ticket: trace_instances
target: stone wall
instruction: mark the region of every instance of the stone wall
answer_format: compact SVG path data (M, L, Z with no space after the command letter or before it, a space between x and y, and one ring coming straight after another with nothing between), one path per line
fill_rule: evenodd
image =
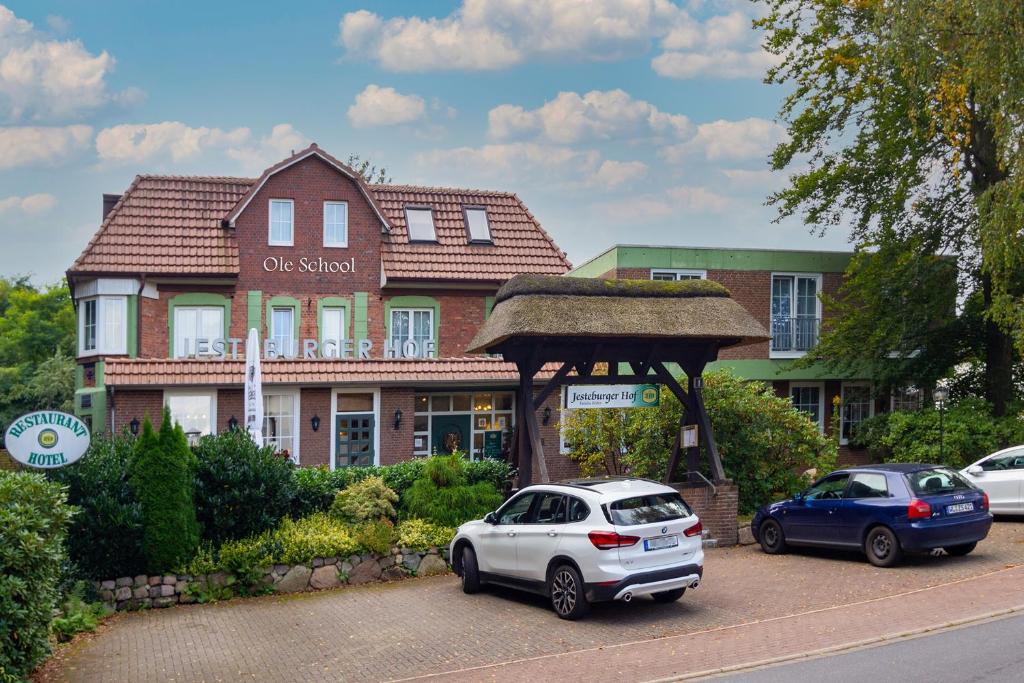
M737 545L738 487L732 482L715 484L715 489L705 485L695 485L676 483L669 485L677 490L700 518L706 533L705 539L714 542L710 545L728 546Z
M341 586L402 579L411 576L427 576L449 572L447 548L416 551L406 548L395 547L389 555L368 554L354 555L344 558L317 558L307 565L274 565L260 569L260 578L253 590L258 593L262 586L279 593L289 593L336 588ZM196 576L171 574L148 576L122 577L95 583L100 597L108 609L119 611L165 607L196 602L204 595L225 599L233 596L238 582L235 576L222 572Z

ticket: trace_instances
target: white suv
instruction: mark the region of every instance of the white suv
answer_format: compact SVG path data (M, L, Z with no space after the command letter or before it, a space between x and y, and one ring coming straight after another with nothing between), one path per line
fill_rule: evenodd
M548 596L557 614L563 619L578 619L587 613L591 602L611 600L629 601L636 595L651 595L658 603L678 600L688 588L697 588L703 574L702 524L676 490L649 480L625 478L586 480L528 486L494 512L459 527L450 547L450 556L465 593L476 593L484 583L499 584Z

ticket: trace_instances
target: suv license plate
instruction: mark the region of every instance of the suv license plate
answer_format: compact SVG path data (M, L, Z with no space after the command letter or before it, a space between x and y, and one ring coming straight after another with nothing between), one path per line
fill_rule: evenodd
M974 510L974 504L969 502L970 503L964 503L951 505L947 506L947 514L954 514L966 512L970 512Z
M644 547L645 551L658 550L678 546L679 540L677 535L666 536L653 538L648 538L644 540Z

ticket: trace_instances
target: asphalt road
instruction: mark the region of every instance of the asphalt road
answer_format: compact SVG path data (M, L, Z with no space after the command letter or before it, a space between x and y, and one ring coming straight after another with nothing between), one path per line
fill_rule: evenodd
M717 682L742 683L783 683L818 680L840 683L848 682L883 681L942 683L949 682L962 683L983 682L987 683L1020 682L1024 676L1024 616L1012 616L881 645L795 663L775 666L711 679Z

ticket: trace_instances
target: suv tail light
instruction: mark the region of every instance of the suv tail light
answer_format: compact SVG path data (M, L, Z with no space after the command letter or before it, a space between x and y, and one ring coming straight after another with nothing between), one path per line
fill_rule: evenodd
M931 505L925 501L918 499L912 499L908 507L908 519L912 520L919 519L927 519L931 517L932 513Z
M988 511L990 506L989 497L986 491L982 491L983 496L982 501L982 505L981 509L984 511Z
M702 522L698 521L696 524L688 528L684 532L685 537L691 537L698 536L702 534L703 528Z
M597 548L601 550L632 546L640 540L640 537L634 536L621 535L613 531L590 531L588 536L593 545Z

